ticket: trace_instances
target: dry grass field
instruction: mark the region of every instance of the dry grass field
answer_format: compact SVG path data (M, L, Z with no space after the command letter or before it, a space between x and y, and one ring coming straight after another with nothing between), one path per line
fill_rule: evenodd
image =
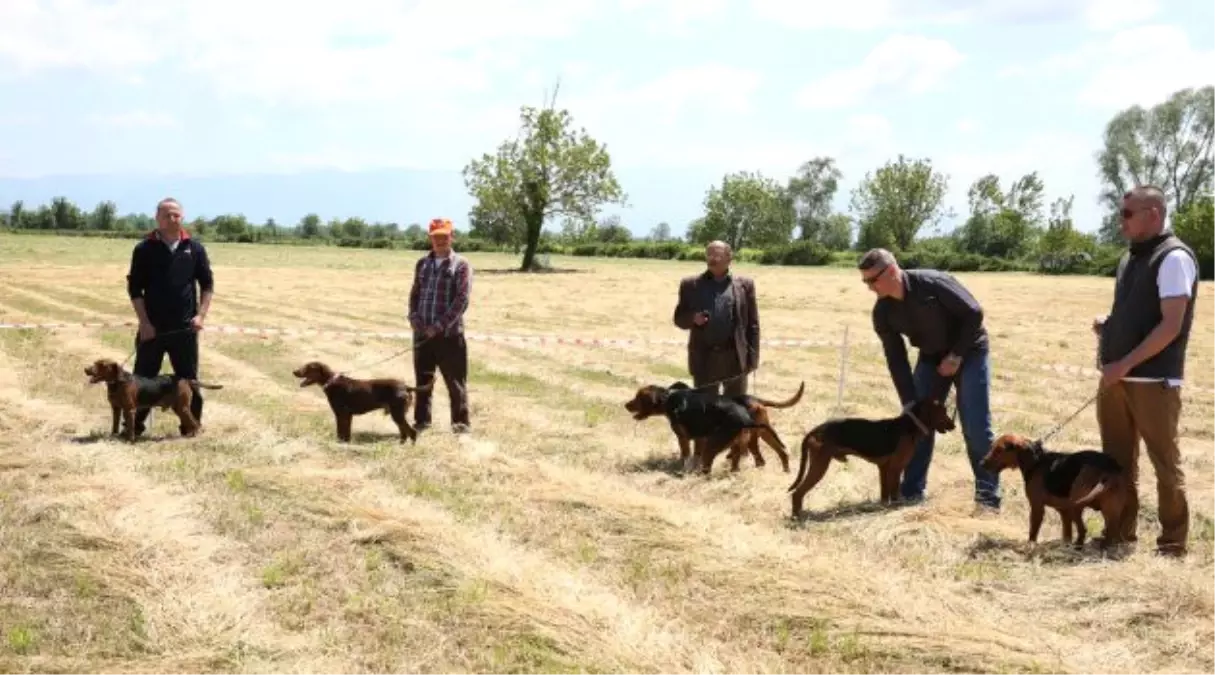
M389 356L408 345L391 339L203 334L202 374L226 389L208 393L203 436L182 440L170 413L154 413L148 439L131 446L111 438L103 388L87 386L82 367L97 357L125 358L130 351L133 329L0 330L0 669L9 672L357 672L374 671L575 672L1213 672L1213 286L1205 282L1191 346L1182 430L1192 516L1191 556L1180 563L1150 554L1157 530L1153 468L1142 458L1141 548L1121 561L1061 549L1058 516L1048 511L1038 550L1025 547L1028 511L1017 475L1004 474L1006 507L999 516L972 514L972 479L958 433L939 438L926 503L904 509L876 510L877 471L861 461L835 465L806 502L813 518L792 524L784 474L769 450L763 470L746 458L735 475L719 460L710 479L674 471L675 443L663 420L636 424L621 406L639 384L686 378L682 345L565 346L470 341L473 434L461 437L448 432L446 390L437 385L434 426L414 446L397 444L390 419L378 414L355 419L355 443L339 445L324 397L316 388L300 389L290 369L318 357L343 370ZM805 379L808 391L799 406L772 415L790 447L813 425L836 413L888 416L899 409L868 320L872 297L851 270L738 267L757 280L763 337L839 341L846 324L852 337L842 411L836 409L839 351L832 347L764 347L754 392L784 399ZM985 307L993 344L993 412L996 432L1043 433L1092 395L1096 378L1050 370L1093 366L1091 317L1106 310L1113 280L1005 274L962 274ZM209 324L337 330L401 330L415 252L212 245L218 287ZM470 255L477 271L467 325L469 333L683 340L670 318L679 277L701 271L699 263L558 259L569 274L508 275L514 256ZM0 237L0 322L125 321L132 316L123 285L131 241ZM1100 445L1091 407L1054 438L1060 450ZM404 357L352 374L414 377Z

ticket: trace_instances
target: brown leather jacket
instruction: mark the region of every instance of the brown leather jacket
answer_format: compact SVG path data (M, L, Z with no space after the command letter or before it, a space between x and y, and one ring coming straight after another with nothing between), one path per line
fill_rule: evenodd
M735 300L733 306L734 340L738 353L739 362L745 373L757 368L759 359L760 335L758 306L756 302L754 282L750 278L730 273ZM693 322L695 314L703 309L699 305L700 283L711 278L711 273L707 270L701 274L682 278L679 288L678 301L674 311L673 322L677 327L689 331L688 352L688 371L695 373L695 364L700 351L699 339L701 332Z

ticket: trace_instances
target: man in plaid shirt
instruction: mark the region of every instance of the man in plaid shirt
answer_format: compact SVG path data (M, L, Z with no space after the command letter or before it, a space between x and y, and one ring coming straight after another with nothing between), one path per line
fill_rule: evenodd
M442 374L450 398L452 432L465 434L470 426L467 387L467 349L463 329L463 316L468 307L472 278L472 268L466 259L452 250L453 226L449 219L433 219L428 226L432 251L418 260L409 300L409 321L414 332L414 364L416 384L422 387L434 379L436 367ZM417 393L415 408L415 425L419 431L430 427L432 390Z

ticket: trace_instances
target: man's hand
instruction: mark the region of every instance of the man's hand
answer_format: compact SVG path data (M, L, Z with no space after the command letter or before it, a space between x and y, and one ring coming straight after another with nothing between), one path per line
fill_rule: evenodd
M945 378L952 378L957 371L961 363L961 358L954 355L950 354L941 361L936 370L938 375Z
M156 337L156 329L149 323L141 322L138 331L139 338L141 342L148 342Z
M433 325L426 328L424 332L424 338L428 339L432 338L440 333L440 327Z
M198 332L204 329L204 320L201 316L197 315L191 319L191 327L193 331Z
M1099 336L1103 325L1107 317L1102 316L1098 317L1095 317L1092 324L1092 330L1094 334Z
M1118 383L1129 373L1130 368L1122 359L1105 365L1102 369L1102 375L1099 388L1103 389Z
M708 312L702 311L696 314L693 319L694 325L699 326L704 326L709 320L709 316Z

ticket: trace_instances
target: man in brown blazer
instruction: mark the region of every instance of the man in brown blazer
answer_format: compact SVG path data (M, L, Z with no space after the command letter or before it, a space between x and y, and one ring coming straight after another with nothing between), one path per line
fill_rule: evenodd
M752 279L731 274L732 249L726 242L714 241L706 246L707 269L703 274L682 278L673 319L677 327L690 331L688 345L688 367L695 388L717 382L710 390L716 392L723 389L726 395L739 395L747 393L747 376L757 368L759 357L759 318L755 295L755 286Z

